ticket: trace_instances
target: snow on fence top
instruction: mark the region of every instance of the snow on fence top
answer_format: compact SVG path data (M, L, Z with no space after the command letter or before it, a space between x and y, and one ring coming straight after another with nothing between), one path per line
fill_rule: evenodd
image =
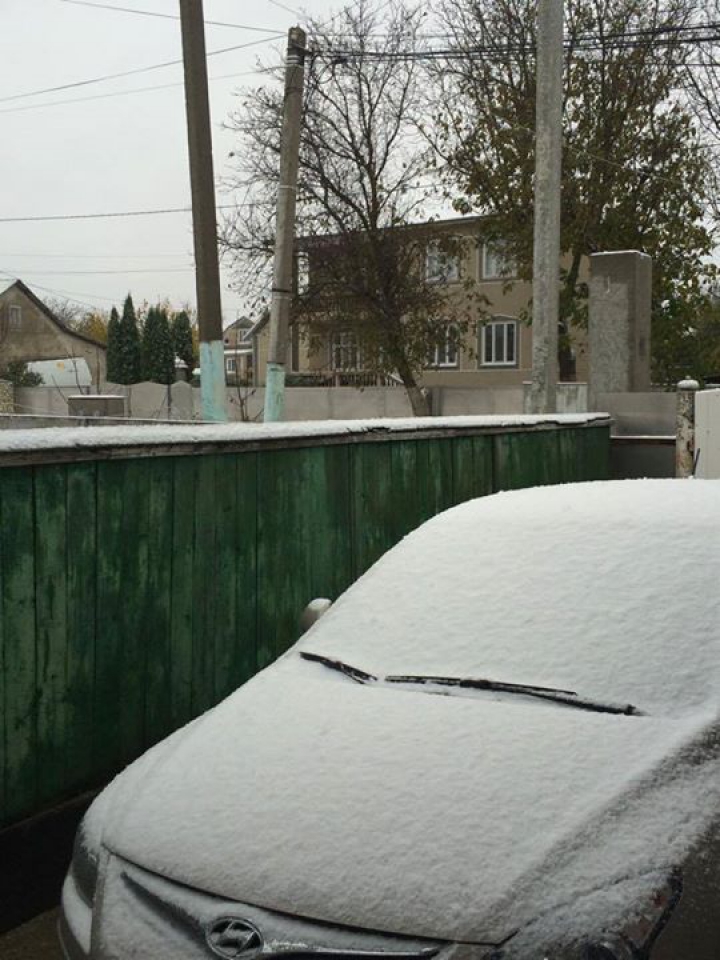
M258 447L268 445L301 446L324 441L331 443L378 439L398 434L431 435L508 431L609 425L608 413L530 416L513 415L441 417L323 421L262 424L247 423L219 424L204 423L82 427L60 427L0 430L0 465L54 458L64 460L156 455L169 452L184 454L206 452L209 447L225 449Z

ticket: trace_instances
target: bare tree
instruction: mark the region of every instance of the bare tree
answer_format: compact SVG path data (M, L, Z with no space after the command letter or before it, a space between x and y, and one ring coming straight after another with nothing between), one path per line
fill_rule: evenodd
M395 373L401 378L416 416L429 413L428 400L420 388L420 373L451 324L458 338L468 328L470 311L457 297L449 299L446 284L425 282L425 253L436 232L419 225L426 215L431 154L416 128L423 102L421 66L412 54L419 49L418 29L423 17L420 7L409 10L398 3L377 9L367 0L360 0L340 12L328 25L309 21L308 75L302 128L298 194L298 230L309 261L309 284L295 298L293 321L313 343L326 339L333 330L351 329L357 337L365 368L378 373ZM238 198L238 210L224 223L223 244L235 267L237 288L261 299L268 286L268 264L273 250L272 215L277 182L282 91L266 85L247 94L228 125L239 134L236 175L229 184ZM440 241L447 255L462 241L446 236Z

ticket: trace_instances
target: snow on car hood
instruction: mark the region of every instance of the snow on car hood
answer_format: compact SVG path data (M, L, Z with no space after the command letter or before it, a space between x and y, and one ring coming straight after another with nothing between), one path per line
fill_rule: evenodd
M706 765L678 763L684 746L700 741L712 718L617 717L521 700L465 699L355 684L291 653L204 717L156 748L119 778L103 798L105 846L129 860L184 884L243 902L324 921L401 934L477 942L498 942L526 923L584 892L675 864L701 827L692 811L714 807L697 801L703 789L716 798L717 768L708 779Z

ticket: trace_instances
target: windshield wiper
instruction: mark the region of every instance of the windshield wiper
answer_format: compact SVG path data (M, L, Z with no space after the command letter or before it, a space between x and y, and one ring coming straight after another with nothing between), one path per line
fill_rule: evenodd
M300 656L306 660L319 663L348 677L358 683L364 684L378 681L378 677L353 666L346 664L339 660L310 652L305 651L301 651Z
M358 684L382 683L430 687L435 686L459 689L482 690L528 696L593 712L631 716L643 716L644 712L631 704L614 704L581 697L574 691L556 688L499 681L483 678L458 678L438 676L410 675L389 675L382 678L336 659L307 651L300 651L300 656L306 660L319 663L324 666L348 677ZM445 691L427 690L431 693L440 693Z
M631 704L614 704L581 697L574 691L498 681L482 678L457 678L437 676L390 675L385 678L385 682L396 684L425 685L434 685L465 689L472 689L511 693L527 696L563 704L585 710L603 713L632 716L643 715L643 712Z

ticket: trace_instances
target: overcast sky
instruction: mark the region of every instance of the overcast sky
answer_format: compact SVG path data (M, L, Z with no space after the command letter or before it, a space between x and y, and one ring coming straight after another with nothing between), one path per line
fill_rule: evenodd
M57 0L0 0L0 109L2 124L0 159L0 218L101 213L190 206L190 197L182 68L180 64L103 82L27 97L28 93L181 58L180 21L83 6ZM68 297L106 309L132 292L135 303L167 297L175 304L195 303L190 214L171 214L162 216L47 222L0 222L0 290L11 277L20 277L40 296ZM258 56L267 64L281 60L287 29L299 19L270 0L204 0L205 18L275 31L280 37L252 30L206 25L207 52L248 42L255 45L208 58L216 179L228 170L225 159L233 147L233 137L220 126L238 101L233 92L257 80ZM96 0L100 3L177 16L178 0ZM236 318L242 299L228 289L229 274L223 270L223 308L225 325ZM302 9L322 18L338 5L326 0L305 0ZM232 199L218 192L218 204Z

